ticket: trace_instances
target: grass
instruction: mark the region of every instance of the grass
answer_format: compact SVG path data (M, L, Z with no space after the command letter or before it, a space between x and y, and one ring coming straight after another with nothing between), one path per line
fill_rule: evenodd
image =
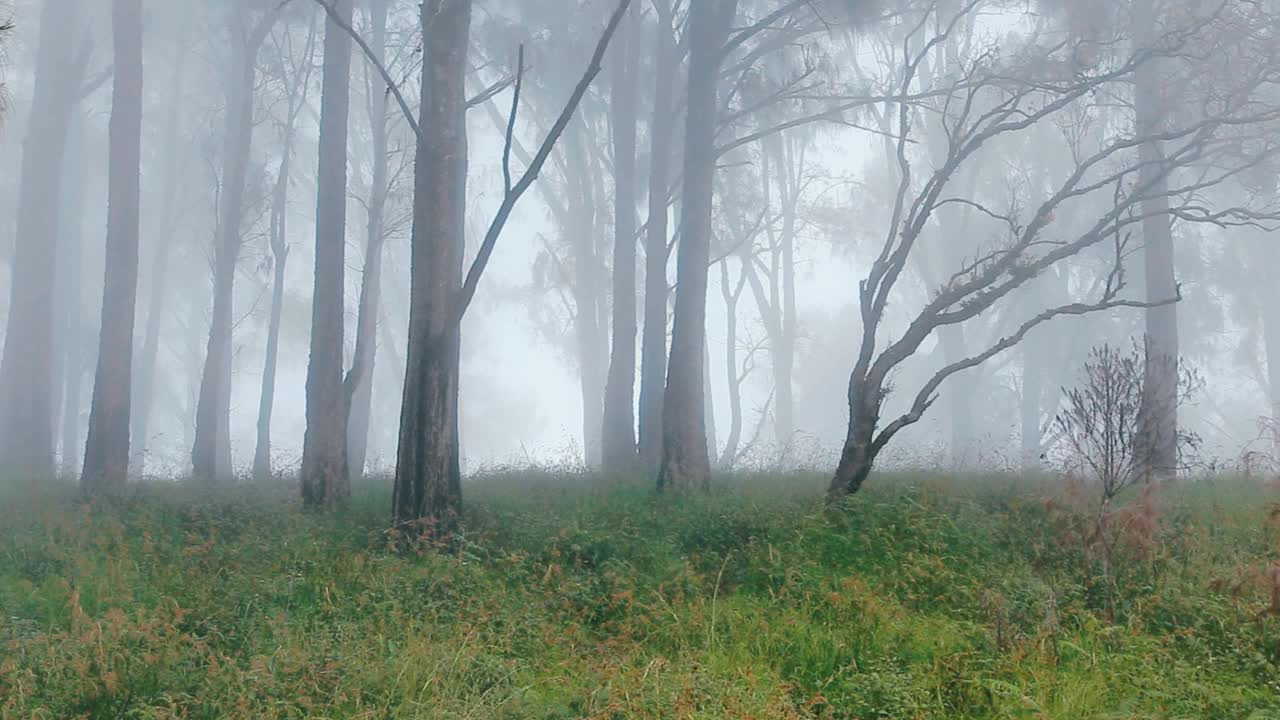
M390 497L383 486L362 488L349 506L334 514L304 515L287 489L244 489L208 495L183 486L150 486L113 505L83 506L55 488L39 498L0 495L0 719L13 718L950 718L1280 718L1280 618L1258 613L1270 602L1264 571L1280 558L1280 537L1268 518L1273 497L1256 484L1218 480L1167 490L1122 526L1108 577L1103 571L1083 500L1040 484L1003 478L960 482L926 476L881 476L839 513L821 507L822 477L743 477L705 497L659 498L647 486L530 473L483 479L469 485L466 532L449 552L393 552L384 529Z

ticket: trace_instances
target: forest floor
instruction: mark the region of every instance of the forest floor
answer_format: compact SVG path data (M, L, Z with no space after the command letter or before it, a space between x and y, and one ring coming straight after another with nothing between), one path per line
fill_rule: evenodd
M392 550L385 530L390 496L385 486L359 488L350 506L331 514L303 514L287 488L203 494L179 485L148 485L123 502L87 507L54 490L39 498L0 494L0 718L805 718L1280 718L1280 618L1270 614L1273 564L1280 558L1280 532L1272 512L1278 493L1255 483L1217 478L1132 498L1113 518L1109 554L1092 540L1094 500L1046 481L881 475L839 512L823 510L820 476L750 476L702 497L660 498L647 486L525 472L468 483L465 532L447 552Z

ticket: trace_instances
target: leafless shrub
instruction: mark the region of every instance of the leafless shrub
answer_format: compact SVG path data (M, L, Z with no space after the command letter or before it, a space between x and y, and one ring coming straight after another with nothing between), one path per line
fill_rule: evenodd
M1144 371L1150 363L1167 361L1149 355L1146 343L1135 342L1128 352L1106 344L1092 350L1082 369L1080 386L1064 390L1067 406L1055 417L1054 426L1060 439L1056 451L1058 463L1068 472L1083 475L1097 483L1103 504L1110 503L1123 489L1148 480L1150 448L1159 445L1143 418L1176 410L1151 406L1153 400L1144 393ZM1197 372L1179 363L1176 404L1184 405L1202 385ZM1180 429L1176 441L1183 464L1199 444L1199 437Z

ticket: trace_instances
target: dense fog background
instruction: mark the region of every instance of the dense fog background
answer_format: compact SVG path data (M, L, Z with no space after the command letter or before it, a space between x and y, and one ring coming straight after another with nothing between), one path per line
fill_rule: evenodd
M714 228L707 323L707 364L716 457L733 441L737 467L834 466L849 422L845 392L859 337L858 282L879 250L896 188L891 146L879 130L895 120L888 102L790 128L720 160ZM615 48L537 184L510 222L464 325L461 418L463 468L514 463L595 464L608 349L613 193L609 95ZM150 0L145 6L140 268L135 353L135 410L150 415L132 450L150 475L189 473L196 403L210 322L213 249L219 230L229 93L237 80L233 29L251 27L276 0ZM271 438L275 471L296 470L302 452L315 242L316 168L324 12L311 0L291 0L271 25L255 61L253 125L235 285L230 443L238 472L247 473L254 455L275 264L272 231L282 219L288 248ZM1205 387L1182 412L1182 422L1204 438L1201 462L1235 463L1251 449L1270 449L1260 423L1280 401L1280 297L1275 240L1260 230L1175 225L1180 355L1204 377ZM62 469L78 473L90 404L103 283L111 80L110 2L89 0L75 16L57 17L56 41L83 59L61 172L54 347L56 445ZM1035 465L1051 443L1050 422L1091 345L1143 336L1143 311L1122 309L1060 320L1034 330L1021 345L944 383L938 404L887 451L886 463L917 463L965 469ZM509 76L522 41L528 68L518 143L534 148L587 58L614 3L601 0L487 0L476 4L468 92L474 94ZM795 32L751 71L727 106L746 117L753 97L789 93L746 122L754 128L812 114L818 101L892 83L896 45L911 21L899 18L860 28L835 4L821 20L798 19L793 28L829 23L830 32ZM405 367L413 140L395 101L387 102L389 176L383 273L367 467L375 472L393 470ZM4 74L9 109L0 135L0 315L7 318L19 202L46 202L20 193L23 142L32 135L30 108L42 19L42 0L13 0ZM347 366L354 348L374 162L371 114L383 85L357 48L352 59L346 266ZM940 366L1006 333L1033 299L1087 291L1097 276L1098 259L1087 254L1037 278L1012 306L930 339L894 378L894 385L912 389ZM900 330L940 276L972 256L994 232L977 217L940 219L889 307L888 331ZM469 259L500 200L502 135L510 100L508 90L469 109ZM1070 161L1061 145L1030 134L988 152L964 182L979 196L1006 203ZM1054 10L1009 1L989 4L936 59L956 62L996 41L1013 54L1032 33L1051 38ZM415 105L421 52L417 2L388 1L385 63ZM640 225L644 226L654 73L650 51L658 31L650 2L638 5ZM794 344L790 427L780 421L776 342ZM787 262L794 265L794 328L770 333L785 304ZM286 204L276 193L286 133L292 133ZM742 2L740 26L769 12L770 2ZM358 0L354 27L371 37L370 0ZM929 166L928 146L912 146L914 161ZM1141 289L1140 262L1128 279Z

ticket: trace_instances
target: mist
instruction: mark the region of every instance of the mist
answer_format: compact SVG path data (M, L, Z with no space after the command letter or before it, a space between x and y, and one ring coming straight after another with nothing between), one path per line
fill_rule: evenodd
M763 717L1273 717L1279 710L1280 472L1280 5L1252 0L0 0L0 649L0 720L12 717Z

